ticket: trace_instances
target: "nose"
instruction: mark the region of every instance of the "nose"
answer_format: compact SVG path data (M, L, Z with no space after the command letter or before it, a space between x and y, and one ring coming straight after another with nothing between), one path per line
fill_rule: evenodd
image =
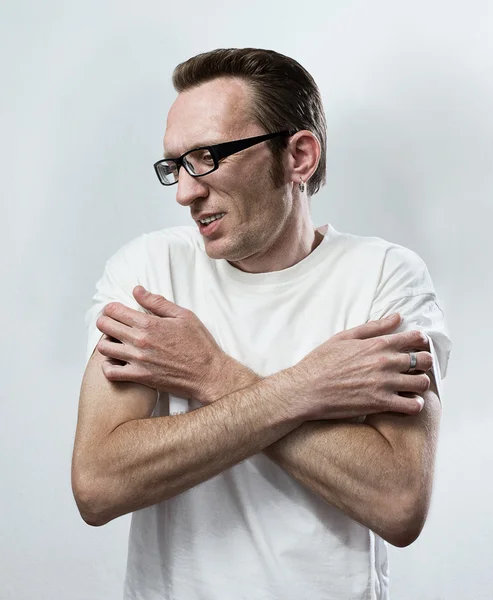
M177 185L176 199L179 204L183 206L188 206L198 198L206 198L208 194L208 187L202 177L197 178L190 175L183 166L181 167L179 173L179 177Z

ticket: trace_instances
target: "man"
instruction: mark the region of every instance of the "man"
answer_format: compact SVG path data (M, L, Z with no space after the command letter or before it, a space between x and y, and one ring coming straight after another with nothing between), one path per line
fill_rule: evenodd
M314 80L296 61L270 50L230 49L204 53L176 67L173 80L178 96L169 112L164 140L164 158L154 165L162 184L175 186L177 202L190 210L195 226L173 227L141 236L124 246L108 261L86 320L89 326L88 363L82 384L72 470L73 492L84 521L97 527L132 511L125 599L172 600L388 599L387 542L401 547L412 543L421 532L429 506L440 414L439 385L446 368L450 344L427 268L414 252L380 239L340 234L329 224L315 230L310 216L310 198L325 181L326 133L322 102Z

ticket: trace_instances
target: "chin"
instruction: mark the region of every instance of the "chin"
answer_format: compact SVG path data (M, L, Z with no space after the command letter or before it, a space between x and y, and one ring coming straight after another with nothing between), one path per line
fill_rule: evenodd
M214 244L215 240L208 240L204 239L205 251L209 258L214 259L226 259L228 254L227 249L223 247L219 244Z
M214 259L222 259L230 261L238 261L243 259L245 253L238 252L239 249L234 244L228 244L224 239L210 240L204 239L205 250L209 258Z

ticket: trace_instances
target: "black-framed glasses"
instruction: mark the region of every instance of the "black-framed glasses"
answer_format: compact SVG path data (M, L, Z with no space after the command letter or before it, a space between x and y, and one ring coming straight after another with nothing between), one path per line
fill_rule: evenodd
M193 149L176 158L166 158L158 161L153 165L159 180L165 186L175 185L178 181L180 168L182 165L192 177L201 177L211 173L219 168L219 161L225 158L262 142L278 136L289 136L294 135L295 131L286 130L284 131L227 142L209 146L205 146Z

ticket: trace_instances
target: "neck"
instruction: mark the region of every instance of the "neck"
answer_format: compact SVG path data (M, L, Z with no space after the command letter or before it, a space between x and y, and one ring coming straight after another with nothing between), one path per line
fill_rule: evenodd
M265 250L259 252L245 260L235 261L229 261L231 265L245 272L256 273L279 271L291 267L306 258L322 242L324 235L314 228L310 215L304 219L296 219L287 223L273 243Z

